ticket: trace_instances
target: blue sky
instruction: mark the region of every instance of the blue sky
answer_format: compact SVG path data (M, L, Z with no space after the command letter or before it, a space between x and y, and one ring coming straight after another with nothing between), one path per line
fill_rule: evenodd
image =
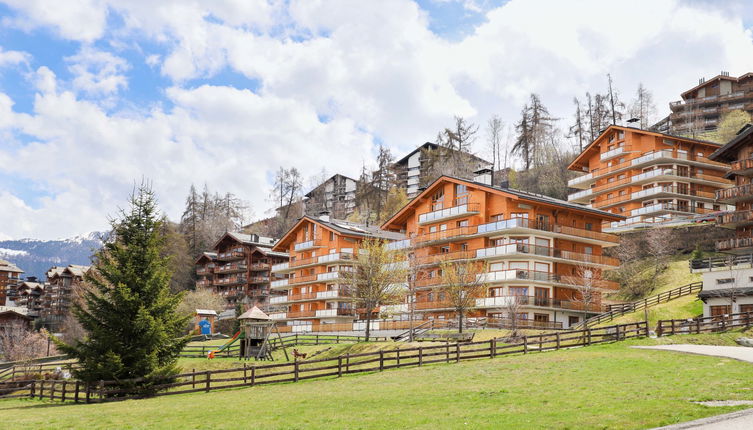
M612 74L623 98L628 104L639 82L653 91L659 117L667 114L667 104L703 76L710 77L725 69L735 75L753 70L753 46L750 27L753 14L744 1L635 1L627 9L622 1L585 0L574 4L551 0L385 0L377 2L338 0L229 0L206 2L186 0L145 1L85 0L73 3L32 0L0 0L0 172L0 238L61 238L103 229L137 178L151 178L167 216L178 219L189 184L207 184L212 190L233 192L253 206L249 219L264 217L271 205L268 196L271 176L281 166L299 168L308 181L324 172L357 176L363 165L371 165L378 145L388 146L397 157L432 138L458 114L482 126L493 114L503 118L509 139L520 108L531 93L538 93L565 130L572 115L572 97L605 90L607 72ZM482 134L474 149L483 156L486 150Z

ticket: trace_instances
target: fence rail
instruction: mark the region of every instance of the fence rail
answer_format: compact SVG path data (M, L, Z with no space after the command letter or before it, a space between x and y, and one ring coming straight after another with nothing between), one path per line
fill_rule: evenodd
M598 325L628 313L644 309L701 291L703 286L703 282L695 282L640 300L629 303L614 305L609 305L608 311L597 315L588 319L583 323L579 323L578 327Z
M746 313L727 314L716 316L685 319L659 320L656 332L658 336L681 334L686 334L712 332L719 332L737 328L750 328L753 324L753 312L744 312Z
M337 357L273 364L254 365L228 369L184 373L176 376L175 382L152 386L152 390L162 390L153 395L160 396L275 383L294 382L315 378L336 377L349 374L382 371L394 368L421 366L434 363L446 363L516 354L524 354L590 345L644 336L648 332L646 321L600 328L556 332L522 337L509 343L496 338L488 341L431 345L346 355ZM7 397L41 398L79 403L96 403L146 397L145 394L122 386L139 382L144 379L119 381L100 381L95 384L86 384L77 381L41 380L14 381L0 383L0 395Z

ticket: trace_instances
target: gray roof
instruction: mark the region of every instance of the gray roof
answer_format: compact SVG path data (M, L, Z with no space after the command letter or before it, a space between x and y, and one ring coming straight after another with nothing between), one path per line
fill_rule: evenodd
M378 225L368 225L335 219L324 220L320 218L309 217L316 221L329 228L333 229L339 233L367 237L372 237L389 240L401 240L407 237L403 234L381 230Z
M741 128L736 134L736 136L720 148L714 151L708 158L715 161L725 162L729 162L733 161L737 158L735 152L736 147L740 145L745 139L753 133L753 124L749 123Z
M415 149L400 159L393 164L401 164L406 163L409 157L418 152L424 149L435 150L439 148L438 144L430 142L426 142ZM474 158L478 162L487 164L491 165L492 163L482 158L470 153L464 152L468 155Z
M726 288L722 289L702 290L697 296L702 299L717 297L726 297L753 296L753 287L745 287L743 288Z
M481 186L509 193L524 198L542 202L571 208L585 211L601 215L608 215L614 217L625 218L624 216L605 211L586 207L582 205L573 203L563 200L544 195L511 188L490 185L463 178L448 176L447 177L468 182ZM440 176L435 182L441 179Z
M0 259L0 271L19 273L24 273L24 271L22 270L14 264L8 261Z

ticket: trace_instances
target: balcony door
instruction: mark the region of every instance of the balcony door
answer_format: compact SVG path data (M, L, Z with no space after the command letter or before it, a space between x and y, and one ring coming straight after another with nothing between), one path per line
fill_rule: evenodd
M689 201L685 200L678 200L677 203L677 207L678 211L685 212L690 212L689 203Z
M535 279L544 281L549 279L550 265L546 263L535 262L534 267L535 275Z
M543 230L547 230L547 232L550 228L550 219L549 215L536 214L536 220L537 228Z
M535 287L534 295L535 305L538 306L547 306L549 303L549 289L545 288Z
M550 255L550 239L535 237L535 255Z

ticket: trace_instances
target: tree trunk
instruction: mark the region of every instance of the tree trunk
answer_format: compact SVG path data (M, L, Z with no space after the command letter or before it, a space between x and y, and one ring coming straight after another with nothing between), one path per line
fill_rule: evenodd
M463 331L463 312L461 311L458 312L459 320L459 333L462 333Z
M367 312L366 319L365 340L367 342L369 341L370 335L370 328L371 316L372 308L367 308L366 311Z
M411 293L409 296L409 342L413 342L414 340L413 323L414 317L414 313L415 299Z

